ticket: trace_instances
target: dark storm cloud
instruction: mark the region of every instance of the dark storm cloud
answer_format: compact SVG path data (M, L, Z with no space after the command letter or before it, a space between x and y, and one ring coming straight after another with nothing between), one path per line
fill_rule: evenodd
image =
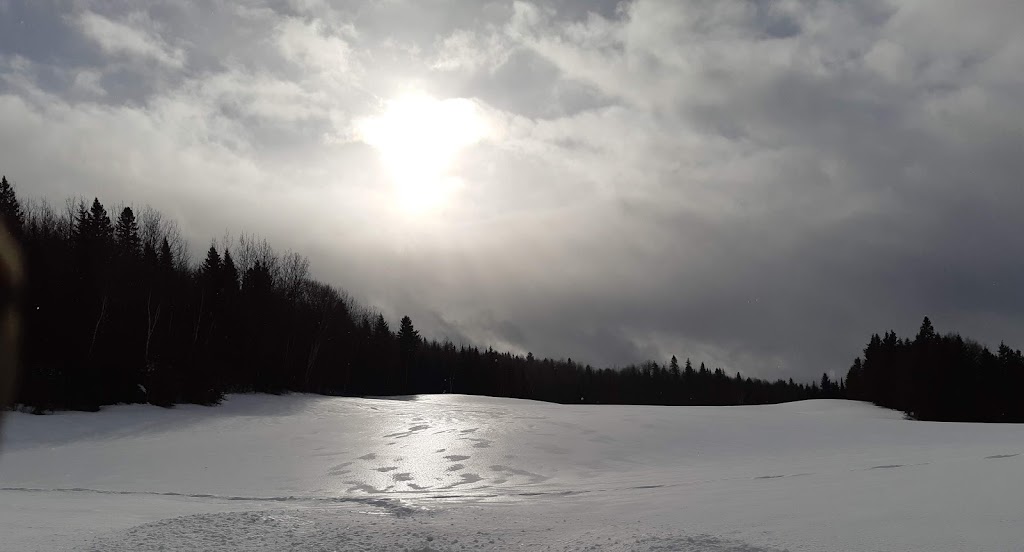
M316 276L341 286L395 318L407 312L426 335L609 366L675 354L757 376L807 378L824 371L843 372L871 332L892 328L910 334L925 313L940 327L970 333L990 343L1024 341L1020 206L1024 204L1024 41L1019 32L1024 5L1015 1L820 1L450 2L318 2L183 3L79 2L70 4L0 1L0 170L18 182L20 192L61 202L69 194L156 205L181 221L198 248L228 229L254 231L311 256ZM488 117L494 135L462 153L456 171L466 184L441 216L418 220L391 210L386 173L371 148L355 140L354 122L380 108L382 101L414 88L441 97L471 97Z

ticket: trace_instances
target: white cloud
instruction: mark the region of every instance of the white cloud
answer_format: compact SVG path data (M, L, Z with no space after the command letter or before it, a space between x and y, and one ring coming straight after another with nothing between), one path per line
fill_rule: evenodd
M303 65L313 70L341 74L349 73L358 68L354 62L352 49L343 37L328 32L325 24L319 21L305 22L297 18L288 17L277 26L277 43L286 59ZM341 29L342 35L351 35L355 34L351 26L346 26Z
M506 62L515 50L516 46L502 34L491 29L480 33L474 30L460 29L443 38L440 42L436 58L430 67L440 71L473 71L481 69L492 72Z
M106 53L153 60L169 67L180 68L184 65L186 58L184 51L179 48L174 48L169 45L147 25L149 18L136 14L130 14L121 21L115 21L90 11L85 11L77 17L76 24L84 34L99 44Z

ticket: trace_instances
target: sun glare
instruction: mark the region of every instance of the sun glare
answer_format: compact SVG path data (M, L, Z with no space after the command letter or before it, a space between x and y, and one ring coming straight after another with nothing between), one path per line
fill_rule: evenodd
M410 94L386 101L380 114L358 120L355 127L359 139L376 149L391 176L396 203L403 211L420 213L437 210L448 203L461 182L453 173L459 152L483 139L488 134L488 126L477 104L469 99L457 98L440 100L424 94Z

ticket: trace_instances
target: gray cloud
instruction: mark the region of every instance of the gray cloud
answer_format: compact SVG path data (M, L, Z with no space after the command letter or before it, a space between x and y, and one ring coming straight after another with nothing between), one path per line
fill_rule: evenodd
M227 229L260 232L280 246L308 253L316 274L395 317L408 312L426 335L610 365L675 354L757 376L807 378L824 371L842 372L873 330L911 332L925 313L941 328L1021 344L1023 308L1020 205L1024 205L1024 43L1018 31L1024 8L1016 1L861 0L558 2L317 2L182 3L78 2L73 4L0 0L0 167L25 194L61 202L69 194L154 205L180 220L198 248ZM409 91L472 99L489 120L495 134L462 152L453 170L464 184L439 215L415 216L395 210L387 166L354 133L354 122L379 110L384 101Z

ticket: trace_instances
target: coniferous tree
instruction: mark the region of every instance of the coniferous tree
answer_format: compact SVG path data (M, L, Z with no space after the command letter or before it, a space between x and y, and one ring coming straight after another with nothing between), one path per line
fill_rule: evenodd
M927 316L914 339L901 339L893 332L886 332L884 336L872 335L862 357L855 360L846 378L846 393L852 398L871 401L878 405L900 410L917 419L947 421L1024 421L1024 412L1012 389L1019 389L1024 380L1024 362L1003 344L994 355L981 344L954 334L938 335Z
M271 349L272 335L270 321L273 298L273 282L267 266L258 259L243 275L241 287L242 316L244 323L241 339L244 347L241 364L251 366L255 369L251 377L251 388L256 390L278 392L273 376L274 355Z
M927 342L935 339L936 335L934 328L929 318L926 315L923 320L915 341L916 342Z
M111 242L113 235L113 227L109 216L106 210L96 197L94 200L86 216L84 230L87 239L95 241L95 247L106 247Z
M168 240L165 236L161 243L159 253L159 261L158 261L160 273L165 276L173 274L174 270L174 264L175 260Z
M221 275L222 289L226 295L234 295L237 291L239 278L237 268L231 255L229 250L225 250L224 258L222 262L222 270Z
M24 223L24 213L20 203L16 196L14 188L8 181L5 175L0 178L0 216L7 224L11 229L15 236L19 235L21 228Z
M861 358L857 357L850 368L846 380L846 393L848 398L856 400L865 400L867 393L865 388L863 368Z
M216 328L217 318L220 313L220 298L222 287L222 260L214 245L211 245L203 264L200 268L199 275L200 280L199 299L196 322L194 326L193 345L206 361L212 364L210 356L209 345ZM217 369L215 364L210 369Z
M415 370L415 366L420 337L418 332L414 328L411 320L409 316L403 316L400 322L400 327L397 336L401 364L404 372L405 386L406 390L410 388L410 372Z
M141 249L141 239L139 233L139 228L134 213L130 207L125 207L118 218L114 231L114 235L115 241L122 252L129 256L135 256L139 254Z
M223 277L222 272L222 261L221 257L217 251L215 245L211 245L201 268L201 275L203 282L203 288L214 294L218 293L221 286Z
M390 335L390 330L389 325L385 319L382 314L378 314L375 319L373 332L375 336L381 337Z

